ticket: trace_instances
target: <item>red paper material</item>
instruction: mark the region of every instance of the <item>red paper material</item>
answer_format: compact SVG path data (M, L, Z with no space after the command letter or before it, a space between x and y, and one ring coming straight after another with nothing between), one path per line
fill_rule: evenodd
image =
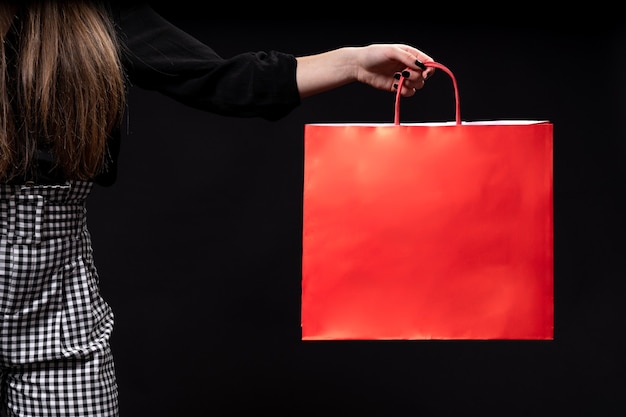
M552 124L546 122L496 121L458 124L360 125L306 125L303 220L302 335L303 340L381 339L553 339L553 227Z

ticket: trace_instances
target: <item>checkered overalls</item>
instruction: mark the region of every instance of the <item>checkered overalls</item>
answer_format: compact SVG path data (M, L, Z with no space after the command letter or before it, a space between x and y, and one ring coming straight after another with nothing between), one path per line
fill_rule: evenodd
M93 183L80 181L57 185L0 185L0 409L9 416L39 417L84 416L105 417L118 415L117 388L109 342L113 326L113 314L99 294L97 272L94 266L90 237L86 224L86 200Z

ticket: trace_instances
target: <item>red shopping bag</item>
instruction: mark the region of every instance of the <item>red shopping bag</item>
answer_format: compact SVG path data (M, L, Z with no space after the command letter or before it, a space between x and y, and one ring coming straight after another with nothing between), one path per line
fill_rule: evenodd
M456 102L456 122L403 124L399 122L399 92L396 101L396 111L394 124L306 124L304 132L305 141L301 320L303 340L446 339L484 339L553 340L553 125L547 121L506 120L461 122L457 82L449 69L438 63L428 63L447 73L453 80Z

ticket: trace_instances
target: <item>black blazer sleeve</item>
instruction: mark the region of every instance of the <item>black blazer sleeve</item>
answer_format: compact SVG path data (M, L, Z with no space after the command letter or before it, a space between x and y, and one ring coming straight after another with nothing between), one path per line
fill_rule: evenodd
M227 58L221 57L211 48L170 23L146 3L137 3L120 9L117 20L124 49L123 58L130 84L146 89L158 91L182 103L194 108L227 116L246 117L260 117L271 120L281 119L300 103L296 80L296 60L293 55L275 51L248 52Z

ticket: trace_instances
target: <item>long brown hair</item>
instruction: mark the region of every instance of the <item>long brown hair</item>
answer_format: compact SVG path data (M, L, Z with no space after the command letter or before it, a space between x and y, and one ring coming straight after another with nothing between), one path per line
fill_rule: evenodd
M0 180L5 181L20 175L29 175L35 170L38 152L45 147L52 155L54 167L67 179L91 179L106 167L107 137L120 124L125 104L125 83L114 23L105 9L95 1L84 0L60 1L49 0L11 1L0 0L0 116Z

